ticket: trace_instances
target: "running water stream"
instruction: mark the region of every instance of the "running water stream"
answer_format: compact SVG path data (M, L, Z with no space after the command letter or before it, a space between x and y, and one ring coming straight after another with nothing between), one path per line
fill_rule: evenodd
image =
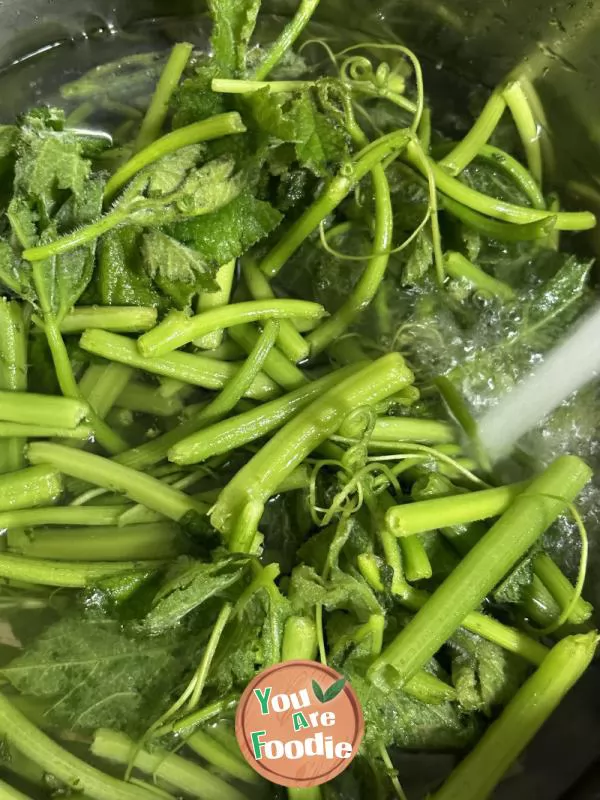
M540 423L574 392L582 388L600 374L600 306L578 324L573 331L560 345L556 347L539 367L504 396L498 404L484 414L479 423L479 434L481 444L491 460L495 461L510 454L513 447L521 437Z

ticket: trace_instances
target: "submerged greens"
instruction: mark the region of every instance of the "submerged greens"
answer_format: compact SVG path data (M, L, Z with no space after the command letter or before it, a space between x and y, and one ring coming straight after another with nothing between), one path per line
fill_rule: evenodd
M341 777L305 795L312 800L404 796L400 763L404 752L450 753L450 761L409 800L484 800L590 662L597 644L592 605L582 598L588 551L583 517L594 522L592 475L597 418L583 392L559 411L546 429L546 447L531 433L508 462L492 469L479 444L474 415L537 364L590 303L592 263L580 234L597 224L590 211L562 211L557 195L548 195L544 153L538 137L540 105L528 80L514 75L495 90L462 141L439 128L418 57L399 43L363 43L337 53L304 33L318 0L304 0L270 46L254 44L260 1L211 0L211 52L180 42L168 56L141 53L98 67L62 88L62 107L33 109L0 131L0 440L0 526L5 533L0 562L2 625L0 727L6 796L43 798L74 792L99 800L184 796L202 798L281 797L246 765L232 735L235 706L247 683L261 670L288 659L318 659L336 668L358 693L367 728L359 755ZM578 425L587 432L577 456L567 435ZM323 703L342 689L340 681L314 690Z

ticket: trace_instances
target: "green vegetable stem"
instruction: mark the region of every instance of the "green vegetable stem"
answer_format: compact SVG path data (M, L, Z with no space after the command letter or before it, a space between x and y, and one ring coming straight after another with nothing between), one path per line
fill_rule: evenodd
M310 20L318 6L320 0L301 0L295 15L271 46L255 71L253 78L259 81L263 81L280 61L298 38Z
M138 749L135 743L124 734L105 729L101 729L96 732L91 748L92 753L96 756L118 764L127 765L132 758L135 767L146 774L152 776L186 794L206 800L244 800L245 795L219 777L178 755L159 749L149 752L144 749ZM147 791L142 795L147 798Z
M293 320L281 320L278 346L287 357L294 363L304 361L310 353L309 345L296 328ZM248 289L254 300L272 300L276 297L268 280L258 267L247 258L242 264L242 272Z
M372 675L387 665L393 666L402 681L406 681L431 658L457 628L468 613L476 609L479 604L563 511L565 502L572 502L591 477L591 470L582 460L571 456L561 456L522 492L498 521L464 558L402 632L397 636L371 668Z
M58 471L50 467L44 465L23 469L18 471L0 475L0 511L13 511L51 504L57 501L62 494L63 488L61 477Z
M0 696L0 731L3 737L20 751L42 767L46 773L54 775L68 787L74 791L83 791L87 796L96 800L148 800L148 791L133 784L127 783L106 774L78 758L63 748L43 733L3 696Z
M463 280L472 285L476 289L506 301L512 300L515 295L514 290L507 284L486 273L459 253L455 252L448 252L445 257L445 264L447 273L452 277L456 279Z
M407 537L437 529L459 525L499 516L508 510L517 497L529 486L529 481L485 490L436 498L395 506L387 512L386 521L389 528L396 536Z
M6 392L0 391L0 419L5 421L20 422L24 424L33 424L70 428L74 428L84 420L89 410L88 405L76 399L19 392Z
M88 352L153 374L177 379L185 383L213 390L221 390L240 368L236 365L201 355L183 352L175 352L163 357L147 358L141 355L134 340L105 331L95 330L87 330L80 339L80 346ZM259 373L248 391L246 396L256 399L266 399L279 393L277 385L262 373Z
M24 392L27 388L28 343L27 329L23 306L15 301L10 301L4 298L0 300L0 390L19 392ZM24 452L25 440L15 435L7 441L3 442L0 448L0 473L11 472L25 467Z
M212 734L210 727L207 732L203 731L196 731L186 739L186 746L210 764L231 777L249 784L262 784L262 779L245 761L233 736L225 745Z
M134 144L134 152L138 152L150 146L159 136L167 116L171 98L178 84L193 51L193 45L186 43L178 43L173 48L163 71L145 116Z
M157 308L137 306L125 307L113 306L78 306L63 318L60 324L60 331L64 334L72 334L81 333L87 329L97 328L102 330L120 333L133 333L146 331L154 327L157 321Z
M260 406L204 428L201 423L190 422L183 425L161 438L161 452L168 453L169 460L179 464L199 463L212 457L233 451L267 435L281 427L325 392L334 387L346 378L359 371L361 365L354 365L333 372L294 391ZM119 460L140 464L145 452L150 452L150 445L154 444L153 452L158 453L155 441L124 455ZM184 432L191 427L196 427L195 431ZM163 445L167 446L167 450L163 450Z
M264 371L278 386L287 391L292 391L308 382L302 370L295 365L275 346L271 350L264 363ZM258 332L255 326L246 323L230 329L230 337L236 343L247 353L251 353L258 339Z
M490 97L484 108L469 132L460 143L455 146L439 163L440 167L444 168L450 175L455 176L461 173L477 156L480 152L482 147L487 143L497 127L506 109L506 102L502 90L496 90Z
M567 637L553 647L549 654L537 670L518 691L497 720L493 722L480 740L454 771L431 800L483 800L488 797L508 769L591 663L597 647L598 633L592 633Z
M28 449L28 458L31 464L45 464L66 475L83 480L95 486L100 486L124 494L133 501L176 521L182 520L189 513L203 515L205 509L190 497L153 477L97 455L76 451L70 448L55 444L38 442L30 445Z
M249 500L258 500L264 503L275 493L279 484L319 445L335 432L346 416L358 406L374 404L399 391L413 382L413 376L400 355L394 353L383 357L343 381L307 407L274 436L229 483L221 493L211 515L212 524L224 533L231 532L239 514Z
M197 310L198 314L220 307L225 306L229 303L234 281L236 268L236 260L231 260L219 268L215 280L219 287L217 291L213 292L205 292L200 294L198 299ZM194 343L197 347L208 350L214 349L220 346L222 342L224 333L223 329L216 329L197 338Z
M157 160L184 147L201 142L208 141L230 135L244 133L246 128L237 112L224 113L176 130L149 144L121 167L111 178L107 184L105 191L105 201L110 201L123 186L140 171ZM24 254L24 259L29 257Z
M268 300L243 302L214 309L191 317L179 312L173 312L154 329L142 335L138 340L138 348L144 357L162 356L199 338L214 331L250 322L269 319L283 319L298 318L319 319L325 314L324 309L319 304L296 300Z
M400 153L406 148L410 137L408 132L400 131L379 139L359 154L354 162L345 165L337 176L326 186L321 195L300 217L261 262L260 268L267 277L272 278L277 274L285 263L329 214L333 212L358 183L379 163L393 154Z
M14 553L0 553L0 578L11 581L66 588L82 588L96 585L102 580L116 575L137 572L151 572L163 565L163 561L67 562L29 558Z
M560 212L556 214L542 210L523 207L512 203L495 199L472 188L452 177L429 158L427 164L433 175L437 187L443 194L475 211L501 221L509 222L516 225L521 225L542 222L552 216L555 220L556 230L585 231L596 226L596 217L590 212ZM405 159L418 170L425 174L425 169L413 142L409 143L404 154Z

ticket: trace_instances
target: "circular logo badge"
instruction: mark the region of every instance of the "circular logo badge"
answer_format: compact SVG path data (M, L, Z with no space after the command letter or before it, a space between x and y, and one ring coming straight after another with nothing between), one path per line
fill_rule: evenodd
M262 672L248 685L241 698L236 715L236 735L244 757L257 772L273 783L289 787L307 787L319 785L331 780L347 768L358 751L364 732L364 719L356 694L342 676L333 669L313 661L289 661L277 665Z

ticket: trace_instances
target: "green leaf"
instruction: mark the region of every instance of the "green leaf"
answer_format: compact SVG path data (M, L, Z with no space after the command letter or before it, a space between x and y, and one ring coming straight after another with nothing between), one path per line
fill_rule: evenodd
M260 0L209 0L209 9L213 22L213 29L211 39L211 44L215 60L226 76L245 71L248 45L256 24L257 15L260 7Z
M187 615L196 610L210 598L222 595L243 577L249 563L249 558L229 557L214 563L191 562L183 559L173 568L172 573L155 597L151 609L143 621L143 627L150 632L155 634L163 632L178 625Z
M408 285L419 284L423 278L428 272L433 264L433 245L430 234L424 230L407 249L405 262L402 275L402 281L404 285Z
M518 689L526 674L527 666L519 659L498 646L485 640L461 630L454 635L450 643L453 654L452 663L452 677L461 707L468 711L480 711L490 716L495 709L506 704Z
M249 190L243 190L241 194L221 209L211 214L174 225L171 230L172 235L195 249L207 262L216 267L242 255L253 246L276 229L282 219L281 213L271 206L268 202L257 199Z
M314 679L312 681L312 686L313 692L315 696L319 702L324 703L325 701L325 694L321 688L318 682Z
M247 101L248 106L256 127L277 142L293 143L297 161L319 177L329 174L331 165L338 165L348 155L348 144L345 132L334 117L320 110L310 89L294 95L282 94L271 94L266 90L258 90Z
M149 704L156 716L156 705L164 699L158 691L167 677L177 679L181 671L175 652L175 640L162 637L138 637L126 634L117 623L109 620L89 618L65 618L50 627L23 653L2 670L2 675L21 693L51 701L46 715L52 724L78 730L92 730L102 726L137 730L147 717Z
M0 161L1 161L10 157L14 154L15 148L18 141L18 130L16 126L12 125L0 125Z
M212 79L221 76L221 71L215 63L199 65L196 69L194 75L184 80L173 95L171 104L173 111L173 129L189 125L227 111L226 96L213 92L211 88Z
M211 267L199 252L181 243L166 234L153 229L143 236L142 248L147 272L162 293L170 297L179 308L185 308L189 306L194 295L201 291L215 291L219 286L213 281L217 266Z
M160 295L146 271L141 251L141 243L142 235L136 227L127 227L115 230L103 237L99 247L98 274L97 284L101 303L105 305L129 305L156 306L160 304L161 299Z
M88 285L95 269L96 241L84 246L49 259L46 263L44 271L44 278L46 285L46 293L55 316L59 320L69 313ZM79 225L89 224L100 216L102 208L104 181L101 177L96 176L87 182L84 190L78 196L72 195L55 216L52 224L42 236L40 242L49 241Z
M207 150L203 144L196 144L184 147L158 160L148 171L147 196L152 197L163 197L176 191L181 185L192 169L198 165Z
M425 704L407 695L396 685L376 685L365 675L370 662L368 659L351 657L340 670L356 692L365 718L365 733L364 746L367 753L378 754L382 745L386 747L393 745L404 749L424 751L431 750L462 750L473 743L480 730L476 716L458 707L457 703Z
M329 702L336 698L343 690L347 680L343 677L336 681L325 691L323 701L321 702Z
M311 615L317 605L323 605L328 611L343 609L354 613L359 620L365 621L373 614L382 614L382 609L376 596L360 575L347 573L337 568L332 569L330 580L325 581L318 576L314 569L301 565L293 570L288 594L291 601L294 613Z
M26 121L30 124L21 127L17 149L18 155L15 167L14 191L16 196L26 198L40 215L40 223L45 228L61 202L65 191L77 195L83 192L90 174L91 166L90 162L82 157L82 144L76 135L67 131L57 130L50 125L55 124L55 120L45 120L43 125L36 118L29 116Z
M309 92L302 92L293 104L292 116L294 123L294 140L298 161L319 176L324 176L328 174L328 165L342 161L347 151L347 144L344 132L332 118L319 111Z
M527 590L533 579L533 567L532 558L528 557L521 562L495 589L493 595L495 600L499 603L518 604L525 600L527 595Z
M27 262L23 262L10 244L0 238L0 283L18 296L31 302L35 302L35 294L32 288L31 281L30 267Z

